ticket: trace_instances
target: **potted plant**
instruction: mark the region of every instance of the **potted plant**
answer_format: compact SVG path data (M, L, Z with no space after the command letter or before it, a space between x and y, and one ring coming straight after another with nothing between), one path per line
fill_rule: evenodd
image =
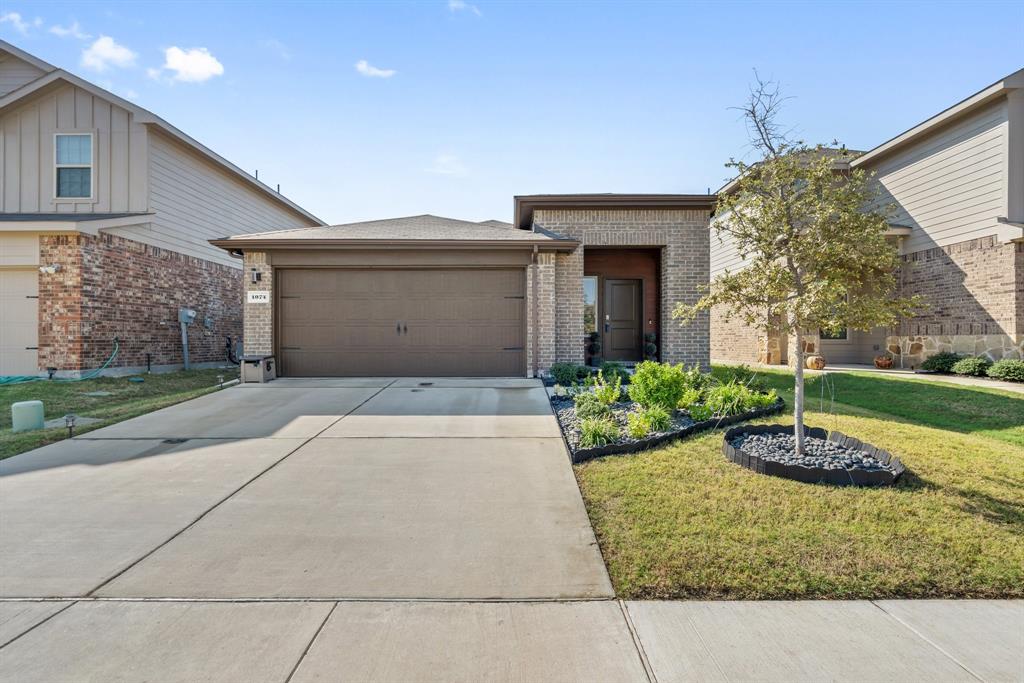
M586 346L587 353L590 358L590 365L596 365L600 363L600 355L602 350L602 346L599 333L597 331L589 333L587 347Z
M649 332L644 335L645 344L644 345L644 350L645 360L657 360L657 356L658 348L656 343L657 339L657 334L653 332Z

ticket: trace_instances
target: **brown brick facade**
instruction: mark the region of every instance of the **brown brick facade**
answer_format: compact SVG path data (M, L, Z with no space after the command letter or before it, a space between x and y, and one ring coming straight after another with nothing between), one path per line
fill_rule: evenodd
M722 307L716 305L711 312L710 335L710 355L713 360L741 363L751 363L758 362L760 358L759 349L759 337L763 345L766 341L765 335L754 328L747 325L737 317L726 320Z
M555 278L556 296L555 345L557 361L582 363L584 359L583 294L582 289L583 253L587 246L656 247L661 250L660 275L661 328L659 344L662 360L674 363L696 364L706 368L709 363L709 316L705 313L685 327L674 321L671 314L676 302L693 303L700 297L700 286L707 283L709 272L709 215L707 211L688 209L538 209L534 214L534 225L554 233L581 241L581 247L571 254L560 254L557 260Z
M244 353L254 355L272 355L274 351L274 329L273 312L274 308L273 291L273 271L268 254L264 252L247 252L244 256L244 288L246 293L253 291L265 291L271 293L271 301L266 303L250 303L247 299L244 303ZM253 272L259 273L260 281L253 282Z
M73 373L99 367L110 355L115 337L120 340L120 352L111 367L118 368L179 365L183 359L177 314L181 306L197 310L196 322L189 326L190 359L194 364L225 361L225 336L238 339L241 332L241 275L238 269L111 235L45 235L40 237L40 263L61 266L56 274L41 273L39 279L39 365Z

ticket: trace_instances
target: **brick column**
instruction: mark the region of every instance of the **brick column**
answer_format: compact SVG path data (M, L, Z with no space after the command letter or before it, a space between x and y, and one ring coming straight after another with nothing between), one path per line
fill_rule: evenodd
M545 374L556 360L556 272L555 255L551 253L542 253L538 255L537 272L537 301L535 302L537 314L537 328L534 332L537 336L538 356L537 360L539 373Z
M273 274L269 255L264 252L245 252L244 257L244 277L246 296L244 304L244 354L254 354L269 355L274 353L274 331L273 311L274 307ZM249 303L248 298L248 291L264 291L270 293L270 301L263 303ZM259 282L252 282L252 271L255 267L261 278Z
M585 340L583 317L583 291L582 280L584 272L584 251L581 247L570 253L558 253L555 260L556 320L555 325L556 334L555 347L555 356L558 362L568 362L580 364L585 363Z

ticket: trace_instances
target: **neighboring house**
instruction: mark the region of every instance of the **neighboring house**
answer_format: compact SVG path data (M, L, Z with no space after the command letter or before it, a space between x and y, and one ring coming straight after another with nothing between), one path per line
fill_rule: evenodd
M670 318L676 301L694 302L708 277L709 221L716 197L709 195L630 195L598 194L516 196L514 225L492 220L478 223L426 215L335 226L238 235L211 242L244 259L248 295L245 307L245 349L248 354L276 355L279 373L288 376L539 376L557 362L584 363L594 335L601 349L592 356L631 363L652 355L666 361L708 366L708 316L702 316L684 328ZM651 355L645 343L658 346Z
M847 330L828 339L813 333L807 343L832 363L870 364L875 356L890 353L901 367L916 367L928 356L943 351L1000 358L1024 358L1024 68L851 161L838 161L839 167L864 169L874 174L879 190L879 206L895 206L889 231L900 254L900 289L903 296L920 295L929 306L893 329L879 328L866 332ZM751 329L714 311L711 319L711 356L716 360L786 363L788 340ZM711 276L743 265L731 243L711 237Z
M225 360L225 337L240 337L242 284L240 263L207 242L227 232L324 224L320 220L150 112L0 40L0 332L0 375L36 374L50 368L71 376L104 364L118 338L121 351L112 366L116 369L180 366L183 360L178 308L193 308L198 314L189 329L190 358L197 363Z

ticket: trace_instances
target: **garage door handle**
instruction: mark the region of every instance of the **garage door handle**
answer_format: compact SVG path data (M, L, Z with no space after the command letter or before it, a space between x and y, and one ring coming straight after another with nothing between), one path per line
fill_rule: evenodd
M403 325L403 333L406 334L407 334L407 325Z
M396 322L396 332L397 334L401 334L401 324L400 322Z

